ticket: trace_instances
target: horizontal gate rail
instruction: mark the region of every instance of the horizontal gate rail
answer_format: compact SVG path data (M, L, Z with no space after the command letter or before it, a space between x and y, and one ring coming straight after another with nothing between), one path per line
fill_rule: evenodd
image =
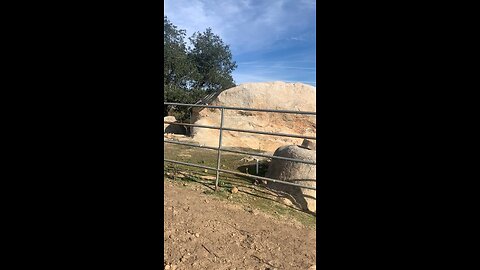
M269 155L258 153L249 152L237 150L221 148L216 147L202 146L198 145L179 142L174 141L164 140L164 143L167 143L181 145L193 147L202 148L213 150L222 150L220 151L235 153L249 155L254 156L258 156L267 158L284 160L289 161L314 165L316 165L316 161L312 161L297 159L290 158L278 156Z
M281 113L295 114L310 115L316 115L316 112L300 111L286 110L264 109L247 108L235 107L217 106L213 105L191 104L178 103L164 102L164 105L182 106L195 107L201 107L217 109L233 110L246 111L264 112Z
M195 164L184 162L173 160L168 159L164 159L164 162L168 162L177 164L189 166L205 169L211 170L215 171L217 169L212 167L196 164Z
M174 144L208 149L217 151L217 168L196 164L168 159L164 159L164 162L166 162L216 171L215 190L218 190L219 176L220 172L251 178L264 181L283 184L307 189L316 190L316 187L307 186L271 178L234 171L221 169L221 152L228 152L268 158L273 159L277 159L307 164L316 165L315 161L297 159L270 155L259 153L255 153L231 149L226 149L222 147L222 139L223 131L227 131L248 133L266 135L316 140L316 137L312 136L306 136L295 134L278 133L252 130L247 130L224 127L224 111L229 110L248 111L265 112L282 113L308 115L312 115L316 116L316 112L297 111L287 110L259 109L250 108L230 107L196 104L191 104L164 102L164 105L196 107L219 109L221 114L220 126L212 126L184 123L173 122L164 120L164 124L168 124L188 126L212 129L216 129L220 131L219 138L219 143L218 147L214 147L178 142L164 139L164 143ZM306 181L316 181L316 179L303 179Z
M252 175L244 173L227 170L221 169L218 170L218 171L246 177L263 180L276 183L280 183L288 185L300 187L302 188L316 190L316 188L314 187L306 186L289 182L279 180L260 176ZM173 160L168 159L164 159L164 161L181 165L190 166L216 171L217 169L212 167L195 164L184 162ZM309 179L308 179L305 181L314 181Z
M285 137L293 138L308 139L316 140L316 137L312 136L304 136L295 134L275 133L250 130L246 130L230 128L223 127L222 130L226 131L230 131L248 133L264 135L269 135ZM197 127L213 129L220 129L220 127L212 126L199 125L195 124L183 123L167 121L164 121L165 124L168 124L179 125Z

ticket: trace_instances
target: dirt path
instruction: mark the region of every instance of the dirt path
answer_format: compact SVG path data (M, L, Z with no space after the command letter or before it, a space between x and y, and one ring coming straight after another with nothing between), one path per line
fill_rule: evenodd
M311 267L316 264L316 238L315 229L306 227L297 222L279 219L269 215L212 195L203 194L201 187L190 184L184 187L184 184L166 180L164 184L164 251L165 269L175 269L179 270L192 269L293 269L316 269Z

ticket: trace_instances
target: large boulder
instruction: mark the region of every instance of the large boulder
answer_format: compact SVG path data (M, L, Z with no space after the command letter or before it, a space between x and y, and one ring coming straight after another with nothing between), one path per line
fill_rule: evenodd
M226 90L217 95L209 104L219 106L301 111L316 111L316 87L300 83L270 82L268 83L247 83ZM311 115L305 115L232 110L225 110L224 121L224 126L231 128L279 133L297 134L309 136L316 136L316 117ZM222 142L223 146L255 149L272 152L280 146L294 144L292 145L302 144L302 139L289 138L276 136L224 131ZM220 109L194 108L191 121L200 125L220 126ZM218 147L219 130L200 128L192 128L192 135L194 140L203 145Z
M266 177L296 184L298 184L310 187L316 187L316 165L302 163L277 159L273 159L267 171ZM297 206L307 211L316 212L316 190L287 185L280 183L269 182L268 182L267 186L275 190L286 192L292 196ZM275 151L274 156L298 159L308 161L316 161L316 150L308 149L315 144L309 144L309 147L305 147L306 143L304 143L303 147L294 145L280 147Z
M186 134L186 130L185 126L178 125L166 123L164 123L164 134ZM164 116L164 121L171 122L173 123L178 122L175 117L176 116L166 116L165 118Z

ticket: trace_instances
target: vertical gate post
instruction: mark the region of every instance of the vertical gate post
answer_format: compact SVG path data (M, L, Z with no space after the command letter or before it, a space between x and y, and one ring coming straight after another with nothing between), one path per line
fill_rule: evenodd
M222 139L223 130L224 120L224 109L222 106L221 111L221 117L219 135L219 144L217 156L217 167L216 174L215 187L215 191L219 190L218 189L219 181L219 172L221 164L221 157Z

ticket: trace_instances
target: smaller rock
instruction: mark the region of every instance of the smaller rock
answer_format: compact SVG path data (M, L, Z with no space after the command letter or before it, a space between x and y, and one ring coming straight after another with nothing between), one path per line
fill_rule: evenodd
M239 191L237 187L233 187L231 191L232 193L233 194L239 193L237 192Z
M196 232L195 237L199 238L201 236L199 235L201 234L197 233Z
M293 206L293 204L291 200L287 198L283 197L280 197L276 200L279 202L287 206Z
M305 138L301 146L300 147L311 150L316 150L316 143L310 140L306 139Z
M251 156L247 156L247 157L242 158L241 161L246 162L250 162L254 160L255 160L255 158Z

